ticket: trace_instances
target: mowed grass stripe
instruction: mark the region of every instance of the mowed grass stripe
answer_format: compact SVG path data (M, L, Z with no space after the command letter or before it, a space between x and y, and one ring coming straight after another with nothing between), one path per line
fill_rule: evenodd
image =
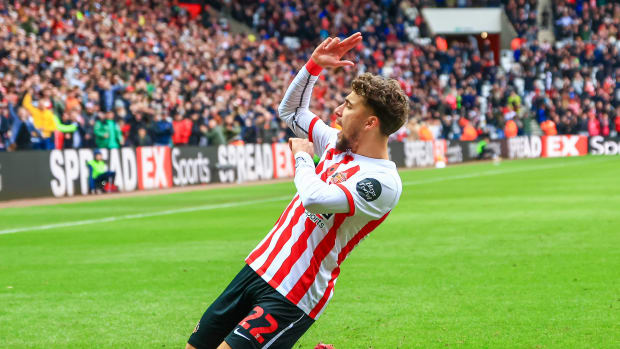
M279 196L279 197L245 201L242 200L233 202L208 205L204 205L152 212L129 214L99 218L74 221L59 222L34 226L20 227L0 230L0 235L30 231L46 230L93 224L106 223L130 219L136 219L190 212L227 208L245 205L252 205L287 200L291 196ZM609 158L600 158L595 160L594 159L580 160L565 162L556 162L549 164L540 164L523 167L500 169L457 175L438 177L413 181L403 181L403 187L410 186L434 183L446 181L476 178L480 177L493 176L522 172L542 170L570 166L577 166L586 163L591 163L605 161L609 161Z

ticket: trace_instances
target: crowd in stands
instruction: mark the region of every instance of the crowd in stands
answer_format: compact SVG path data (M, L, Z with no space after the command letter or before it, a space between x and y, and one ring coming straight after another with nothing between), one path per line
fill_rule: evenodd
M555 19L555 24L554 28L556 39L575 41L579 39L585 41L596 40L595 36L600 36L617 37L619 26L618 20L620 16L620 5L617 1L601 0L593 0L589 1L579 0L557 0L552 2L553 6L552 8Z
M391 0L295 1L291 2L232 0L225 2L206 1L212 6L255 29L257 34L232 34L227 23L206 11L193 20L185 10L166 1L76 1L19 2L9 6L0 1L0 130L0 150L161 145L215 145L228 143L285 142L292 134L277 117L277 105L291 79L308 58L315 45L327 36L345 36L361 30L365 42L354 50L355 70L340 69L323 73L314 90L312 109L328 123L334 125L333 110L340 104L355 74L366 71L397 79L411 100L410 120L393 138L426 139L439 138L473 140L484 134L494 138L533 133L531 120L536 120L546 134L563 133L614 135L620 130L620 73L618 33L620 14L619 4L595 5L605 11L594 10L590 1L559 1L554 8L559 41L554 45L536 40L536 1L527 0L502 1L523 42L514 52L514 64L506 71L495 64L494 54L485 42L480 48L476 40L456 41L445 47L423 38L429 35L419 10L425 1ZM583 25L592 27L588 36L582 35Z
M524 38L528 41L532 41L536 39L538 29L537 20L538 11L537 6L537 0L508 0L503 2L505 3L504 10L514 27L519 37Z

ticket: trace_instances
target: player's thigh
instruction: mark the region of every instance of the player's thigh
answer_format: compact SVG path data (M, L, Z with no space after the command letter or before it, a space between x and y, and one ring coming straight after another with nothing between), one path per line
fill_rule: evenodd
M252 304L245 294L245 290L252 280L248 277L252 275L244 268L235 278L222 293L209 307L202 316L189 339L188 343L198 349L207 348L217 348L240 320L247 315L248 311L252 308Z
M258 349L286 349L291 348L306 331L313 324L314 320L308 316L300 309L290 303L279 301L270 301L266 302L259 302L245 318L239 322L232 332L229 333L224 341L234 349L243 349L247 348Z
M188 341L188 343L198 349L209 348L217 348L228 334L235 326L239 321L247 312L248 307L230 298L220 296L204 313L196 326Z

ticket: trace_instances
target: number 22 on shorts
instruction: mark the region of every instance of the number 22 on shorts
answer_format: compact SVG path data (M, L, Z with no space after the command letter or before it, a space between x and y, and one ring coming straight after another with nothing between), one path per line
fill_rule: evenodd
M262 334L268 334L274 332L278 327L277 321L269 314L265 314L264 318L269 324L269 326L261 327L257 327L250 329L250 333L261 345L264 341L264 337L263 339ZM262 307L256 306L253 310L255 313L249 315L238 324L245 329L249 329L251 326L248 322L255 319L262 317L264 315L264 311Z

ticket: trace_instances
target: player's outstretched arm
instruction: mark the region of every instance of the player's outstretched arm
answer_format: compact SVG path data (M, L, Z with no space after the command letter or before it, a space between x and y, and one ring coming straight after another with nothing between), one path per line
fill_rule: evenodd
M354 66L353 62L341 59L345 54L362 41L361 33L356 33L342 41L338 38L328 38L316 48L307 64L301 69L286 91L285 95L278 108L280 118L284 120L299 138L307 138L315 144L315 150L322 150L329 140L337 131L324 123L313 113L309 109L309 105L313 87L319 75L323 68L329 68L347 66Z

